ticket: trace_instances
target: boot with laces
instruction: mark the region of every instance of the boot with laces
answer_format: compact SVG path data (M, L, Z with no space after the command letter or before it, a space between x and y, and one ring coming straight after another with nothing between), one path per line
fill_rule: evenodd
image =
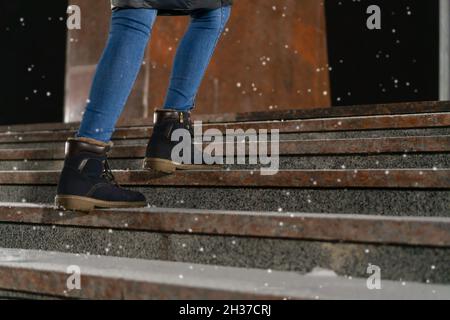
M139 192L123 189L116 181L109 166L107 158L107 154L113 143L108 144L91 139L85 138L74 138L68 140L66 144L66 156L64 166L59 181L55 203L57 207L67 210L82 211L88 211L98 208L116 208L143 207L147 205L145 196Z

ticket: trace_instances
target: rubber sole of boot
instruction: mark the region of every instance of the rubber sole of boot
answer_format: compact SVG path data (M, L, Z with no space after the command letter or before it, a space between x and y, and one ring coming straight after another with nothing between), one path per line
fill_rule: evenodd
M164 173L170 174L175 173L176 170L198 170L219 169L223 167L220 165L209 165L189 164L191 165L185 164L180 164L167 159L151 158L144 158L143 169L146 170L152 170Z
M97 208L101 209L114 208L129 208L146 207L148 203L144 202L119 202L105 201L86 197L76 196L57 195L55 198L55 203L56 207L66 210L88 212L93 210Z

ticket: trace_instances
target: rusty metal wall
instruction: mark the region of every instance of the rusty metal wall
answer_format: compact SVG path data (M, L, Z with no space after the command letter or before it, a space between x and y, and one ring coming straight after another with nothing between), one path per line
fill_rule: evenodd
M218 113L263 110L294 109L304 109L330 106L330 92L326 38L325 12L322 2L315 0L261 0L247 1L237 0L232 16L211 63L197 99L197 113ZM82 9L83 23L81 30L69 32L66 92L66 121L79 120L87 95L92 75L106 39L110 14L108 0L91 1L87 0L72 0L71 3L79 5ZM152 110L160 106L163 102L168 84L172 62L179 42L189 22L189 17L158 17L143 69L122 118L146 117L151 116Z
M90 87L96 66L104 48L107 38L111 13L109 0L70 0L69 4L79 5L81 9L82 23L81 30L69 30L67 40L67 50L65 102L65 112L64 121L67 122L79 121L85 108L86 102L88 98ZM147 69L144 64L139 75L133 91L121 119L140 118L145 114L147 109L146 93L146 85Z

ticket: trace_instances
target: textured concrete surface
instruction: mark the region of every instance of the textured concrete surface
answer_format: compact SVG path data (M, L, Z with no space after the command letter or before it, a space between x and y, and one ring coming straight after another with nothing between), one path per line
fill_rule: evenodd
M64 147L65 143L64 141L60 141L56 142L33 142L11 143L0 143L0 149L22 149L43 148L47 148L51 149ZM123 145L145 145L148 143L148 139L122 139L118 140L114 140L114 145L118 146Z
M351 188L398 190L402 189L413 190L450 190L450 168L440 169L429 169L362 169L320 170L279 170L275 173L269 170L270 175L264 175L263 171L247 170L180 170L175 174L165 174L151 170L117 170L113 172L116 181L123 186L141 186L149 188L162 186L187 188L196 187L221 188L258 188L337 189ZM56 186L60 178L60 171L0 171L0 184L21 186L30 185L36 186L51 185Z
M422 136L442 135L446 135L450 134L450 127L445 127L443 128L435 128L413 129L407 129L375 130L351 131L323 132L301 133L284 134L280 134L280 138L285 139L292 139L296 140L309 139L324 139L367 138L390 137Z
M0 203L0 222L12 224L17 223L38 225L49 225L88 228L118 229L164 233L172 233L229 236L256 237L261 238L349 242L356 243L385 244L415 246L450 247L450 218L440 217L399 217L372 215L296 213L290 212L271 212L235 211L148 207L138 208L93 210L88 213L78 212L62 211L51 205L44 205L13 203Z
M130 188L143 192L147 197L149 204L159 207L213 209L231 210L284 211L326 213L373 214L399 216L450 216L450 191L375 190L351 189L330 190L308 189L277 189L201 188L151 188ZM0 186L0 199L5 202L53 203L56 191L56 186L20 186Z
M0 300L59 300L60 298L45 295L33 294L30 293L13 291L3 290L0 289Z
M422 136L445 135L450 135L450 128L445 127L443 128L434 128L412 129L371 130L353 131L318 132L304 133L287 133L280 134L280 140L298 140L321 139L367 138L390 137ZM64 146L64 141L52 142L28 142L24 141L19 143L0 143L0 149L17 148L51 148ZM124 139L114 140L115 145L146 145L148 141L148 138L140 138L138 139Z
M286 156L280 157L280 169L372 169L380 169L387 168L391 169L402 168L433 168L442 169L450 167L450 154L444 153L417 154L411 153L404 154L370 155L371 156L358 155L346 156L342 155L322 156L295 156L297 157ZM0 161L0 170L61 170L63 165L63 160L51 161L43 160L41 161ZM112 159L109 161L113 170L140 170L142 167L143 159ZM231 170L260 168L260 166L250 165L226 165L225 168L230 168Z
M0 224L0 247L55 251L96 255L106 255L135 258L186 262L237 267L268 269L287 271L294 271L304 274L318 267L330 269L342 276L366 277L368 264L374 264L381 268L383 278L398 281L409 281L439 283L450 283L450 248L439 248L383 245L350 244L327 242L277 239L264 239L245 237L231 237L199 235L165 234L150 232L119 230L77 228L56 226L44 226Z
M212 266L197 264L179 263L120 258L73 255L61 253L2 249L0 253L0 269L4 270L0 276L0 286L20 288L24 291L31 292L41 291L66 296L89 298L132 298L141 299L145 298L228 299L235 297L259 298L270 297L274 298L319 299L450 299L449 286L423 284L382 280L382 290L368 290L366 278L352 279L330 275L326 276L315 273L305 276L292 272L285 272ZM74 290L70 292L66 291L67 269L70 265L77 265L81 272L81 290Z
M444 216L450 216L450 193L446 191L410 191L388 190L359 190L355 189L339 190L277 189L237 189L233 188L225 189L189 189L165 188L151 189L141 188L148 198L150 204L162 207L164 203L170 202L171 206L212 209L217 208L236 210L250 210L255 209L259 210L276 211L280 210L287 211L324 213L347 213L401 215Z

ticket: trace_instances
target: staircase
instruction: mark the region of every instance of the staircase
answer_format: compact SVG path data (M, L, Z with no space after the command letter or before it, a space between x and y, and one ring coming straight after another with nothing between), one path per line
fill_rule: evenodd
M398 104L200 116L205 128L280 129L280 172L273 176L261 176L254 165L231 165L221 170L180 172L170 177L140 170L147 140L152 129L150 120L142 119L122 123L114 136L115 146L111 153L111 163L119 183L145 193L150 205L143 209L97 210L89 214L59 211L52 206L58 175L63 163L65 139L74 135L78 124L46 124L0 127L0 249L0 298L171 299L450 299L450 102L423 102ZM82 290L67 290L67 266L77 266L81 269ZM368 268L371 264L381 269L382 290L367 289Z

